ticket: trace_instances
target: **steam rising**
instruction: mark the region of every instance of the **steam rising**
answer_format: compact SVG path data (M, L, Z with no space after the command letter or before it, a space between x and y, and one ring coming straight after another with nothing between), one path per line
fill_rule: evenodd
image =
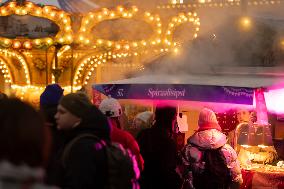
M275 71L280 66L284 66L284 48L283 44L284 32L284 18L279 8L261 6L257 9L254 9L245 14L239 9L233 8L221 9L209 9L209 11L201 10L197 10L199 16L201 20L201 32L198 38L191 40L186 40L178 54L171 53L160 57L146 66L146 72L154 73L185 74L210 73L215 74L225 70L237 73L236 69L244 71L247 73L256 73L260 70L267 72L264 70ZM241 20L245 15L250 19L251 25L247 26L242 25ZM187 36L191 35L188 30L183 33L179 32L182 35Z

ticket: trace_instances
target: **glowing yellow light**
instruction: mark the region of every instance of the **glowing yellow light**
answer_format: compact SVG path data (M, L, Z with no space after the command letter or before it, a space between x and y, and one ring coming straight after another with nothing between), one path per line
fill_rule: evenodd
M251 27L251 19L248 17L242 17L240 20L240 22L242 29L250 29Z
M52 43L52 39L48 38L47 41L48 44L51 44ZM61 37L61 39L62 39L62 38Z
M120 6L117 7L120 12L123 12L124 8Z
M15 7L15 3L9 3L9 7L11 8Z
M32 3L28 3L25 5L29 8L30 8L34 5Z
M130 48L129 45L125 45L124 48L127 50Z
M116 49L120 49L121 47L118 43L116 46Z
M269 146L263 145L258 145L258 147L263 148L267 148Z
M179 49L178 48L174 48L174 52L177 53L179 52Z
M41 14L41 11L40 10L36 10L36 14L39 15Z
M10 40L9 39L5 39L4 42L6 45L10 43Z
M16 11L16 14L20 14L20 9L16 9L15 13Z
M108 15L109 12L108 9L104 9L103 12L104 15Z
M49 13L49 8L48 7L44 7L44 11L47 13Z
M284 48L284 38L281 42L282 47Z
M2 9L1 12L2 14L6 14L6 10L4 9Z
M53 17L57 14L54 12L53 12L49 15L52 17Z
M35 42L36 45L39 45L40 44L40 40L38 39L36 39Z
M70 35L68 35L67 38L67 40L71 41L72 40L72 36Z
M21 45L22 44L18 41L15 41L13 45L14 48L19 48Z
M22 15L26 15L27 14L27 10L23 9L22 9L21 13Z
M110 41L108 41L107 45L110 46L112 46L112 42Z
M25 48L30 49L32 47L30 42L25 42L24 45Z

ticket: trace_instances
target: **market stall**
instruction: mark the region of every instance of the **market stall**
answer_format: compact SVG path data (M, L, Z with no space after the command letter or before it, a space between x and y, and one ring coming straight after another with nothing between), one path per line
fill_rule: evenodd
M267 111L275 111L271 108L267 110L265 99L273 100L270 95L270 89L273 89L272 93L279 89L282 90L280 84L284 79L280 77L269 77L253 75L220 75L205 74L201 75L169 76L171 75L149 75L103 84L94 84L93 89L96 94L99 92L107 96L119 99L132 99L137 100L142 99L158 103L169 100L178 105L185 104L190 101L200 102L202 106L221 107L225 110L234 106L255 109L257 112L258 119L253 128L258 129L254 136L261 135L259 144L253 144L254 152L256 155L252 159L252 152L247 149L248 144L240 144L246 151L247 155L245 160L242 164L244 183L242 188L279 188L283 187L284 175L284 170L283 161L277 156L277 153L273 145L270 125L268 122ZM271 158L275 158L268 162L264 160L268 158L272 151L275 151L276 155ZM264 161L256 161L257 156ZM270 86L278 86L277 88Z

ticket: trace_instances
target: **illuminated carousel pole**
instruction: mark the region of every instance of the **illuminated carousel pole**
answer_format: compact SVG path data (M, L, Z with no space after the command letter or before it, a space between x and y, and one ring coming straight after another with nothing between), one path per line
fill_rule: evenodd
M62 44L56 43L58 44L54 44L55 49L54 56L55 66L52 70L52 74L53 74L55 79L55 83L58 83L60 75L61 75L62 71L62 70L63 69L59 68L58 63L58 53L62 46Z

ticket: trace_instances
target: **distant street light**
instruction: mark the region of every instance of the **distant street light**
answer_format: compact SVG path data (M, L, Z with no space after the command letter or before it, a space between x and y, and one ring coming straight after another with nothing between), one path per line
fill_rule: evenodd
M241 17L240 19L240 23L241 29L246 30L247 30L251 29L252 23L251 18L247 17Z

